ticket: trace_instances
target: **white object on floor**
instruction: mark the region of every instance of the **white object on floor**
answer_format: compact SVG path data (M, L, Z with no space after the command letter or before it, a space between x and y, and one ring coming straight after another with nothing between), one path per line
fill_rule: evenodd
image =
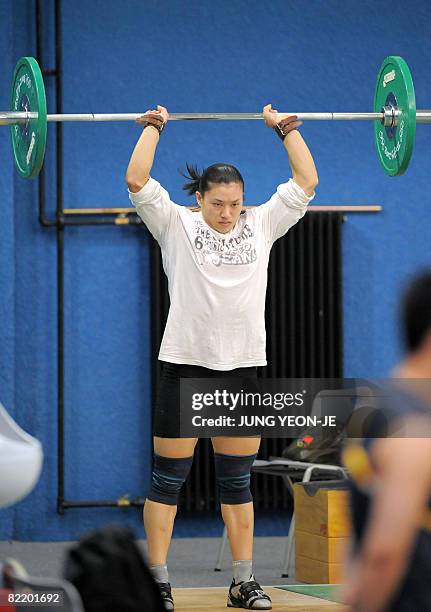
M0 402L0 508L12 505L24 498L34 487L39 479L43 461L43 451L41 443L22 429L17 424L8 413Z

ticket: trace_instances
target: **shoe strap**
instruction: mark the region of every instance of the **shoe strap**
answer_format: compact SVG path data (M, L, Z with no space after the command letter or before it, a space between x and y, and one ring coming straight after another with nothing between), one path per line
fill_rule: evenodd
M254 600L258 599L258 598L270 600L269 595L265 594L260 585L255 581L250 581L241 584L240 591L244 592L247 598L247 599L254 598Z
M158 583L158 586L161 593L164 598L168 598L172 599L171 587L169 583Z

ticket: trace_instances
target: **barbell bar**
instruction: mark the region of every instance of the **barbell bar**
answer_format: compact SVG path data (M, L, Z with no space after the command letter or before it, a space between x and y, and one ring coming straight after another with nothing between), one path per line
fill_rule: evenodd
M415 94L412 77L406 62L400 56L388 56L384 61L379 71L376 84L374 100L374 112L292 112L302 121L374 121L375 142L381 164L387 174L393 176L403 174L408 166L413 149L417 123L431 123L431 110L416 110ZM19 173L25 178L33 178L38 175L43 164L46 142L47 122L81 122L134 121L144 113L84 114L47 114L45 91L41 70L36 60L31 57L23 57L17 63L14 73L11 101L11 111L0 112L0 125L10 125L15 163ZM169 120L263 120L263 113L172 113Z
M291 115L296 115L300 121L371 121L375 120L384 121L385 117L385 112L356 113L320 112L290 112ZM85 114L48 114L46 118L47 122L115 122L134 121L141 117L144 113L130 113L98 114L89 113ZM169 120L263 120L263 113L173 113L169 115ZM10 125L27 123L30 119L38 119L38 113L18 112L5 112L0 114L0 125ZM416 123L431 123L431 110L427 111L417 111Z

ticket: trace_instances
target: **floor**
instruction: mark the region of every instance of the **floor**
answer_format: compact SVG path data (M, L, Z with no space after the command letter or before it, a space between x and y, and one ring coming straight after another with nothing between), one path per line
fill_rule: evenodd
M184 589L174 590L173 594L175 602L175 612L195 612L199 611L206 612L226 612L226 590L221 588L210 588L206 589ZM348 609L337 603L314 597L285 591L280 589L269 587L266 591L271 598L274 612L280 611L293 612L318 612L323 609L326 612L333 611L341 612Z
M221 572L215 572L214 567L219 545L219 538L198 538L176 538L172 540L168 564L175 602L175 612L221 612L226 610L226 601L228 586L231 580L230 556L227 552ZM275 588L278 585L296 584L294 578L281 577L286 539L282 537L255 537L254 574L271 597L274 611L284 611L311 612L323 609L340 612L345 608L339 604L319 598ZM0 546L0 561L8 557L12 557L20 561L29 574L40 577L54 577L61 576L64 559L73 542L33 542L1 541ZM145 554L146 543L142 539L139 544Z
M214 567L218 552L219 538L173 538L168 561L168 566L171 582L174 587L208 587L229 586L231 579L231 566L230 555L227 551L221 572L215 572ZM29 574L44 577L55 577L61 575L64 557L72 543L68 542L50 542L46 543L36 542L27 543L2 541L0 545L0 560L9 557L14 557L22 563ZM285 584L293 581L281 577L281 570L283 562L286 537L255 537L254 572L258 581L267 585ZM145 540L138 541L145 553Z

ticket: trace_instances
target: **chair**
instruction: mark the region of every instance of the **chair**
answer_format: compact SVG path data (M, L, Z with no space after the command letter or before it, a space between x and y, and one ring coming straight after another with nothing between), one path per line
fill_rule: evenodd
M51 595L61 594L61 602L58 607L52 604L44 606L42 602L38 604L36 609L40 612L52 612L52 610L61 607L62 612L85 612L80 595L74 585L67 581L59 578L37 578L29 575L24 568L17 560L8 558L3 564L1 575L4 586L9 589L14 593L21 593L31 595L53 594ZM19 605L19 610L35 610L35 604L30 602L26 605L25 603Z
M19 427L0 403L0 508L9 506L19 501L31 491L37 482L41 473L43 458L43 451L40 442Z

